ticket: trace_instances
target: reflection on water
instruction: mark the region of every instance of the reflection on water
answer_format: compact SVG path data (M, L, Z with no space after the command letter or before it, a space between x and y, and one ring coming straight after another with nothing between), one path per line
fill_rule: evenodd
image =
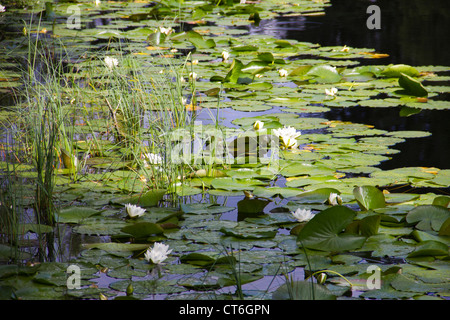
M363 63L386 65L390 63L402 63L416 66L433 65L450 65L449 55L450 45L448 34L450 27L450 19L448 19L448 0L426 1L416 0L331 0L331 6L326 8L324 15L314 16L281 17L276 20L262 20L259 26L250 26L251 34L264 34L281 38L317 43L323 46L347 46L361 48L373 48L378 52L390 54L388 58L367 60ZM334 108L323 116L331 120L340 120L373 125L378 129L391 131L408 130L418 130L431 132L432 136L424 138L410 139L393 147L401 152L392 156L392 160L383 162L379 167L386 170L406 166L433 166L443 169L450 169L450 154L448 147L450 140L450 132L447 127L450 111L425 110L418 114L407 117L399 117L399 108ZM367 6L377 4L381 10L381 30L368 30L365 22L369 16L366 12ZM448 96L443 98L448 100Z
M345 45L360 48L374 48L379 52L388 53L391 57L375 63L402 63L414 65L449 65L449 54L450 44L448 34L450 23L448 7L448 0L436 0L430 1L412 0L331 0L331 5L325 9L325 14L318 16L282 17L276 20L262 20L259 27L252 26L250 30L253 34L264 34L301 41L316 43L325 46ZM367 19L370 15L366 13L367 7L372 4L379 5L381 12L381 30L368 30L366 26Z

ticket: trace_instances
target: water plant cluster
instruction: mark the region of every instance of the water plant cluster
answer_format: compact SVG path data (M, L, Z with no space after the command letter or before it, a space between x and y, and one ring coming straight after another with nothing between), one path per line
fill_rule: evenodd
M377 166L399 152L394 147L408 139L420 139L431 134L424 131L387 131L365 124L326 119L323 115L332 108L399 108L399 116L415 116L423 110L448 110L448 66L383 65L384 54L368 48L337 47L249 34L248 26L257 27L261 20L278 17L322 14L329 1L173 1L125 2L80 1L40 4L24 9L6 9L0 16L10 24L2 29L4 38L0 44L0 93L12 100L0 110L1 135L0 292L1 299L414 299L447 299L449 290L450 197L444 194L450 183L450 170L431 167L405 167L383 171ZM67 272L70 265L79 267L80 286L67 285L75 275ZM395 192L403 186L433 190L427 193ZM369 286L375 265L381 286Z

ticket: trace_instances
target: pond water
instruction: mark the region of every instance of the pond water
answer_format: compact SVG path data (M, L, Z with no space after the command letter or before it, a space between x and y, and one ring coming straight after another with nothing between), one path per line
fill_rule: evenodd
M373 48L378 52L390 55L380 60L384 64L408 64L417 66L438 65L448 65L450 61L449 55L450 43L447 31L450 27L450 19L448 19L448 11L442 9L449 5L445 0L426 2L419 0L410 0L391 1L387 0L365 1L339 0L332 2L332 6L325 8L325 14L317 16L283 17L267 21L263 20L258 27L250 26L250 34L274 36L280 38L318 43L324 46L335 46L344 45L361 48ZM450 111L424 110L420 113L409 117L399 117L399 108L356 108L335 108L324 114L326 118L374 125L377 128L393 131L398 130L421 130L431 132L432 136L419 139L412 139L395 146L401 152L392 156L391 160L383 162L379 167L383 169L390 169L406 166L434 166L440 168L450 168L450 148L444 146L450 146L450 131L447 127ZM367 30L366 25L367 15L366 10L369 4L377 4L381 10L381 30ZM381 63L378 59L361 61L362 64ZM449 101L450 95L446 94L441 98Z
M220 125L227 128L253 127L245 118L273 115L279 117L271 125L292 124L302 131L300 151L284 150L287 158L281 174L273 179L263 172L224 170L231 177L208 176L204 182L194 181L187 190L194 195L182 197L180 209L163 202L147 205L148 213L138 222L167 227L162 232L145 234L144 242L166 241L175 252L162 267L146 263L140 254L125 245L143 245L132 241L142 229L124 234L124 229L137 228L138 224L128 218L118 195L137 192L127 184L130 171L121 154L117 156L115 146L108 161L121 160L123 165L110 169L111 163L90 161L96 171L85 180L71 181L67 171L59 181L58 196L68 208L85 207L93 212L57 212L63 221L60 226L61 256L54 258L60 269L72 258L89 270L95 284L78 295L84 298L98 298L99 292L107 292L111 298L124 295L127 283L134 283L139 298L150 299L211 297L209 295L235 294L237 290L231 271L221 266L220 259L202 253L225 255L219 246L229 244L233 254L242 254L243 275L252 281L242 286L248 298L270 300L272 292L284 284L288 274L293 281L305 279L305 269L319 270L330 267L354 278L355 283L368 276L365 269L370 262L380 264L388 277L397 274L396 290L381 291L380 295L365 292L368 298L410 298L416 295L420 297L435 289L440 293L432 298L445 298L445 286L439 288L435 278L449 278L445 273L448 256L442 247L449 243L447 199L436 199L436 194L449 194L448 180L450 132L447 127L450 113L445 105L439 110L424 110L407 116L399 116L405 109L398 107L364 107L348 101L324 99L323 89L340 82L311 83L294 77L293 81L281 81L275 69L268 71L267 81L272 83L274 90L266 94L267 87L254 86L253 96L243 96L240 91L249 81L230 85L224 107L218 110ZM449 24L444 12L445 0L432 7L423 1L364 1L340 0L325 8L323 14L301 15L286 11L275 19L262 19L258 25L247 22L248 12L237 26L230 16L224 15L226 29L248 31L248 39L265 37L269 44L272 38L312 43L300 48L311 50L326 63L335 62L330 54L346 46L371 50L390 55L380 59L367 59L354 52L356 58L335 63L340 66L352 65L355 60L362 66L409 64L414 66L449 65L448 54L450 43L446 41ZM110 45L114 54L119 42L105 36L99 37L94 29L116 32L114 23L121 19L120 32L136 32L124 46L139 57L154 54L148 44L138 20L128 26L122 24L130 18L110 10L98 10L99 18L88 21L84 36L90 41L71 44L79 57L83 57L82 47L94 46L100 54ZM309 224L295 225L291 213L296 207L311 210L331 224L332 233L326 232L325 255L320 244L312 242L312 247L320 252L309 257L296 241ZM211 48L196 36L191 42L198 49L199 69L208 75L196 82L206 105L213 104L205 92L214 84L213 78L228 69L221 65L220 50ZM399 138L409 137L394 146L393 152L384 148L376 149L373 142L365 147L353 141L365 135L377 135L377 130L400 133ZM44 264L42 272L37 274L36 283L64 287L66 273ZM218 27L220 20L199 27L193 22L184 25L185 30L193 29L205 34L214 29L216 42L227 49L231 42L222 38L231 37ZM312 112L295 109L296 104L269 101L273 98L297 96L324 102L310 105ZM368 30L366 9L371 3L381 7L382 30ZM264 47L263 41L254 46L289 56L290 67L307 60L301 51L291 55L288 46ZM380 184L392 182L398 193L383 193L376 188L357 189L371 173ZM400 278L397 265L424 281L414 294L405 289L411 278ZM238 211L239 202L260 204L270 197L270 203L256 214ZM240 177L263 185L263 189L250 184L244 186L262 195L254 199L243 196ZM406 224L406 217L415 207L434 203L430 220L417 212ZM376 99L399 98L383 79L376 84L381 89ZM211 117L216 109L200 108L196 118L204 124L215 124ZM432 102L450 100L447 90L433 90ZM343 291L335 277L326 285L339 297ZM332 204L329 197L338 187L344 206ZM406 264L415 249L429 260ZM431 85L448 85L448 68L438 74L443 80L441 84L428 78ZM249 63L256 56L237 49L235 55ZM344 297L357 298L363 292L353 288ZM270 107L261 111L250 111L264 100ZM310 190L317 183L321 189L294 195L300 189ZM322 57L319 46L335 46L339 49L328 49ZM11 96L3 95L2 104L11 105ZM183 54L193 50L175 42ZM285 189L271 194L268 185ZM158 66L150 66L152 72L165 73ZM356 182L341 185L342 176ZM212 193L199 193L205 183ZM327 136L327 132L343 123L343 127ZM295 91L298 83L306 87L305 92ZM392 178L383 170L397 169ZM418 137L405 135L407 131L419 132ZM411 181L426 188L410 188ZM250 101L233 107L229 102ZM398 181L408 186L399 192ZM353 161L362 164L358 167L346 165ZM123 243L126 252L115 251ZM104 123L97 121L99 130L104 130ZM291 259L282 271L284 258ZM199 254L196 258L187 259L191 253ZM348 254L335 254L349 250L356 250ZM201 9L194 13L200 16L205 12ZM362 246L362 238L371 240ZM343 229L348 238L339 236ZM360 90L361 97L370 90ZM210 70L208 64L216 66L216 70ZM112 111L117 131L116 114ZM30 210L29 217L32 221L34 212ZM154 2L145 6L153 9ZM36 248L29 246L31 255ZM130 5L140 7L139 1ZM30 242L39 240L30 236ZM155 288L155 294L146 294ZM54 292L45 288L43 293Z

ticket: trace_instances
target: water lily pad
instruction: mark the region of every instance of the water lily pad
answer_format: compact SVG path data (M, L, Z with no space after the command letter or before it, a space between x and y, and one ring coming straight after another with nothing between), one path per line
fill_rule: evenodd
M181 205L181 209L184 213L197 214L214 214L227 212L236 209L233 207L223 206L215 204L207 203L194 203L192 204L183 204Z
M211 184L214 188L218 189L229 190L253 190L256 186L261 185L266 185L267 183L257 179L239 179L224 177L226 178L217 178L213 180L212 180Z
M339 74L336 69L328 65L319 65L321 66L316 66L312 68L307 72L306 71L305 76L313 76L316 81L320 83L333 83L338 82L341 80L341 76Z
M357 187L352 191L359 205L362 210L368 210L386 207L384 194L378 188L371 186L363 186L361 187Z
M354 220L356 213L352 210L344 206L335 206L324 210L315 215L302 229L297 236L297 240L300 245L312 249L323 251L331 251L336 252L358 249L364 244L366 237L359 236L351 234L342 233L342 230Z
M420 243L416 249L416 250L407 255L408 258L413 258L427 256L448 256L449 252L449 248L448 245L438 241L428 240L430 241L425 241Z
M442 225L450 216L450 210L441 206L429 205L423 205L415 208L410 211L406 216L406 221L409 223L418 223L414 226L420 230L432 230L439 231Z
M321 188L313 190L304 192L300 194L295 197L295 200L301 203L324 203L329 197L331 193L341 194L340 193L340 191L336 189L332 188Z
M384 69L380 74L386 77L393 77L398 78L400 77L402 73L406 75L415 77L419 75L419 73L417 69L411 66L403 64L399 64L395 65L391 65L385 68Z
M399 79L399 84L404 90L406 94L415 96L420 97L424 97L428 96L428 92L420 82L407 75L402 73Z
M293 281L285 284L279 287L272 295L272 300L335 300L336 296L328 289L325 286L307 281Z
M154 223L146 222L138 222L140 223L136 223L129 225L128 225L121 229L122 232L129 234L136 238L151 237L149 236L161 234L165 231L164 230L160 225Z
M94 215L99 214L100 211L97 210L92 208L87 207L83 207L73 206L71 207L62 209L58 211L57 216L57 221L61 223L78 223L84 219Z
M158 203L163 197L167 192L167 190L163 189L156 189L154 190L150 190L142 194L117 198L111 201L115 203L126 204L128 203L138 205L144 207L149 207L156 206Z
M94 243L84 244L83 247L87 249L99 249L104 250L108 252L114 253L115 252L125 252L144 251L151 246L149 245L151 244L145 244L123 243L114 243L111 242L107 243Z

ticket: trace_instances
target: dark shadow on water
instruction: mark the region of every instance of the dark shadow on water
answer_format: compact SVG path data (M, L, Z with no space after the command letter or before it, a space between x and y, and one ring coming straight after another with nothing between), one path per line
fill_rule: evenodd
M287 16L272 20L263 20L258 27L252 26L249 31L253 34L266 34L273 37L316 43L322 46L341 46L346 45L352 47L374 49L378 52L389 54L389 57L380 59L364 59L361 63L384 65L391 64L407 64L415 66L438 65L450 65L450 38L448 34L450 27L450 2L446 0L425 1L421 0L331 0L331 6L326 8L323 16ZM379 167L385 170L407 166L433 166L443 169L450 169L450 154L449 150L450 134L448 128L449 110L424 110L418 114L407 117L399 117L399 108L334 108L324 116L331 120L340 120L373 125L378 129L393 131L408 130L428 131L433 135L425 138L410 138L392 147L402 152L393 155L391 160L383 162ZM381 11L381 30L368 30L366 23L369 15L366 8L371 5L377 5ZM443 98L448 101L448 96Z
M448 119L450 119L450 110L423 110L418 114L407 117L399 117L399 108L377 108L355 107L352 108L333 108L324 115L329 119L333 119L373 125L378 129L392 131L426 131L431 133L431 136L420 138L408 138L403 142L397 144L391 147L400 151L399 153L392 155L392 159L381 163L378 167L385 170L409 166L437 167L441 169L450 169L450 152L449 148L450 136L450 131L448 128Z
M319 16L305 16L283 17L276 20L262 20L259 27L252 27L251 32L255 34L267 34L282 38L315 43L325 46L341 46L345 45L357 48L372 48L378 52L390 54L389 58L372 60L372 63L386 64L391 63L401 63L413 65L449 65L450 61L449 55L450 45L448 30L450 30L450 4L448 0L434 0L430 1L418 0L331 0L331 6L325 9L325 15ZM365 13L369 5L377 5L381 12L381 30L368 30L366 23L371 14Z

